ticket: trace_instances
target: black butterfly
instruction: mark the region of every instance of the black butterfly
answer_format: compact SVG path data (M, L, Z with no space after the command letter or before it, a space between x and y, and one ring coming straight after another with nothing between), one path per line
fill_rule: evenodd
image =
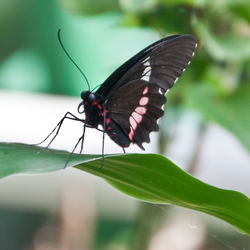
M158 131L159 127L157 121L164 113L163 106L166 101L165 93L175 84L179 77L190 63L197 45L196 39L191 35L174 35L162 39L152 44L141 51L126 62L110 75L106 81L102 84L96 92L84 91L80 94L82 100L78 107L79 114L85 113L85 119L80 119L68 111L51 133L46 137L44 141L57 129L56 133L49 145L57 135L64 120L69 119L83 122L84 126L83 134L76 145L72 153L81 141L81 152L83 145L83 141L86 127L95 128L103 132L103 139L105 132L116 143L123 148L129 147L131 143L136 144L143 150L142 142L150 142L149 134L153 131ZM103 129L99 129L100 124Z

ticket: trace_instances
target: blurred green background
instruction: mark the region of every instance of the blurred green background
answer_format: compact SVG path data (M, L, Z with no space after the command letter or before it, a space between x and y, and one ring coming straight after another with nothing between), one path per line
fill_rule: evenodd
M197 138L196 148L187 169L190 173L195 174L199 149L203 141L208 122L214 122L231 133L249 153L250 147L250 5L249 0L105 0L45 0L41 1L23 0L0 0L0 85L1 89L79 96L81 91L88 88L83 78L74 66L66 57L59 45L57 38L57 29L62 28L62 39L66 48L86 74L92 88L102 83L120 64L151 43L164 36L175 34L192 34L198 39L198 47L191 65L168 96L168 116L163 117L157 151L164 154L173 136L173 128L186 110L191 110L196 114ZM52 233L54 245L34 247L29 244L38 230L47 220L53 225L60 225L59 216L54 216L32 212L0 208L0 249L59 249L57 231L51 228L47 231ZM96 220L96 232L91 237L93 248L85 248L81 246L64 249L146 249L148 242L136 247L142 226L154 228L155 222L150 221L144 225L140 216L157 213L162 210L151 206L139 209L139 216L129 222L121 218L112 221L101 217ZM233 239L229 247L214 238L195 249L250 249L250 241L247 236L233 236L223 231L217 234ZM134 228L138 223L138 231L134 233ZM147 236L154 233L145 232Z

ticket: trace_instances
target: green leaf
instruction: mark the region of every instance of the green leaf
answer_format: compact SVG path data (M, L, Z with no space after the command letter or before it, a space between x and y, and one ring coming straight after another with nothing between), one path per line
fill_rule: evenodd
M245 196L239 192L220 189L206 184L189 175L163 156L154 154L134 154L112 155L106 155L104 167L100 168L102 160L101 155L82 155L74 154L70 160L69 165L103 178L116 188L121 191L131 196L145 201L164 204L169 203L200 211L220 218L235 226L243 232L250 234L250 200ZM63 169L66 160L69 154L69 152L46 149L39 147L29 146L21 144L12 144L2 143L0 146L0 177L21 173L44 173Z
M186 88L185 95L185 101L188 106L193 108L201 112L206 119L217 123L233 133L250 152L250 117L249 113L250 101L250 84L246 83L242 84L241 87L230 95L224 97L217 94L216 91L213 91L212 86L208 84L196 84L190 88Z
M158 0L158 2L164 4L168 5L172 4L175 5L184 4L198 7L202 7L205 6L207 0Z
M208 27L205 22L199 21L196 18L193 22L193 27L197 33L202 39L202 43L203 43L206 50L210 56L217 60L228 60L234 62L244 60L250 58L250 42L249 38L238 34L232 34L232 33L225 35L219 37L212 33Z
M83 0L85 1L79 0L60 0L62 7L72 12L81 14L86 15L92 15L99 14L107 12L118 11L119 9L119 5L117 1L118 0Z

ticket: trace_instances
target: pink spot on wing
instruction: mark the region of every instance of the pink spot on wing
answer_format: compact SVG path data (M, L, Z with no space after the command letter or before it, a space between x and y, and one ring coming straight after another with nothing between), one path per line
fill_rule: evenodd
M148 92L148 87L147 85L143 91L143 95L146 95Z
M147 110L145 107L137 107L135 110L135 112L141 115L145 114Z
M132 116L130 116L129 121L130 125L133 129L134 131L136 129L137 125L136 121L134 120Z
M142 115L139 114L135 112L134 113L133 111L132 116L137 123L140 123L142 120Z
M149 101L149 98L147 97L141 97L140 101L139 102L140 105L143 106L147 105Z
M143 115L146 113L147 109L144 107L136 107L135 111L133 112L129 118L130 127L130 131L128 136L129 136L130 141L132 141L139 123L141 123L143 119ZM140 105L142 105L141 102L146 104L142 104L145 105L148 103L149 98L147 97L142 97L140 100Z
M134 136L134 131L132 127L130 126L129 138L132 142L132 140Z

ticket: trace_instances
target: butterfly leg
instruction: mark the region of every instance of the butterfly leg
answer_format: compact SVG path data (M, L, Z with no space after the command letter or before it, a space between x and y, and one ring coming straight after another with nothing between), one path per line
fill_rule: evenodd
M125 148L123 147L122 148L125 155L126 153Z
M59 122L54 129L50 132L46 138L39 143L35 144L32 145L35 146L42 144L44 142L56 131L56 132L52 139L49 143L46 148L48 148L54 140L58 134L63 123L65 119L75 120L76 121L84 122L85 120L80 119L71 113L69 112L67 112L64 116Z
M104 165L104 159L105 161L104 156L104 144L105 138L106 124L106 115L104 111L103 114L103 119L104 117L103 122L103 131L102 146L102 163L100 167L98 168L101 169Z
M84 124L83 129L83 133L81 143L80 154L81 154L83 150L84 136L85 136L86 124Z
M78 140L70 154L69 154L64 166L64 170L66 168L70 160L70 159L75 151L78 145L82 140L83 142L84 135L84 133Z

